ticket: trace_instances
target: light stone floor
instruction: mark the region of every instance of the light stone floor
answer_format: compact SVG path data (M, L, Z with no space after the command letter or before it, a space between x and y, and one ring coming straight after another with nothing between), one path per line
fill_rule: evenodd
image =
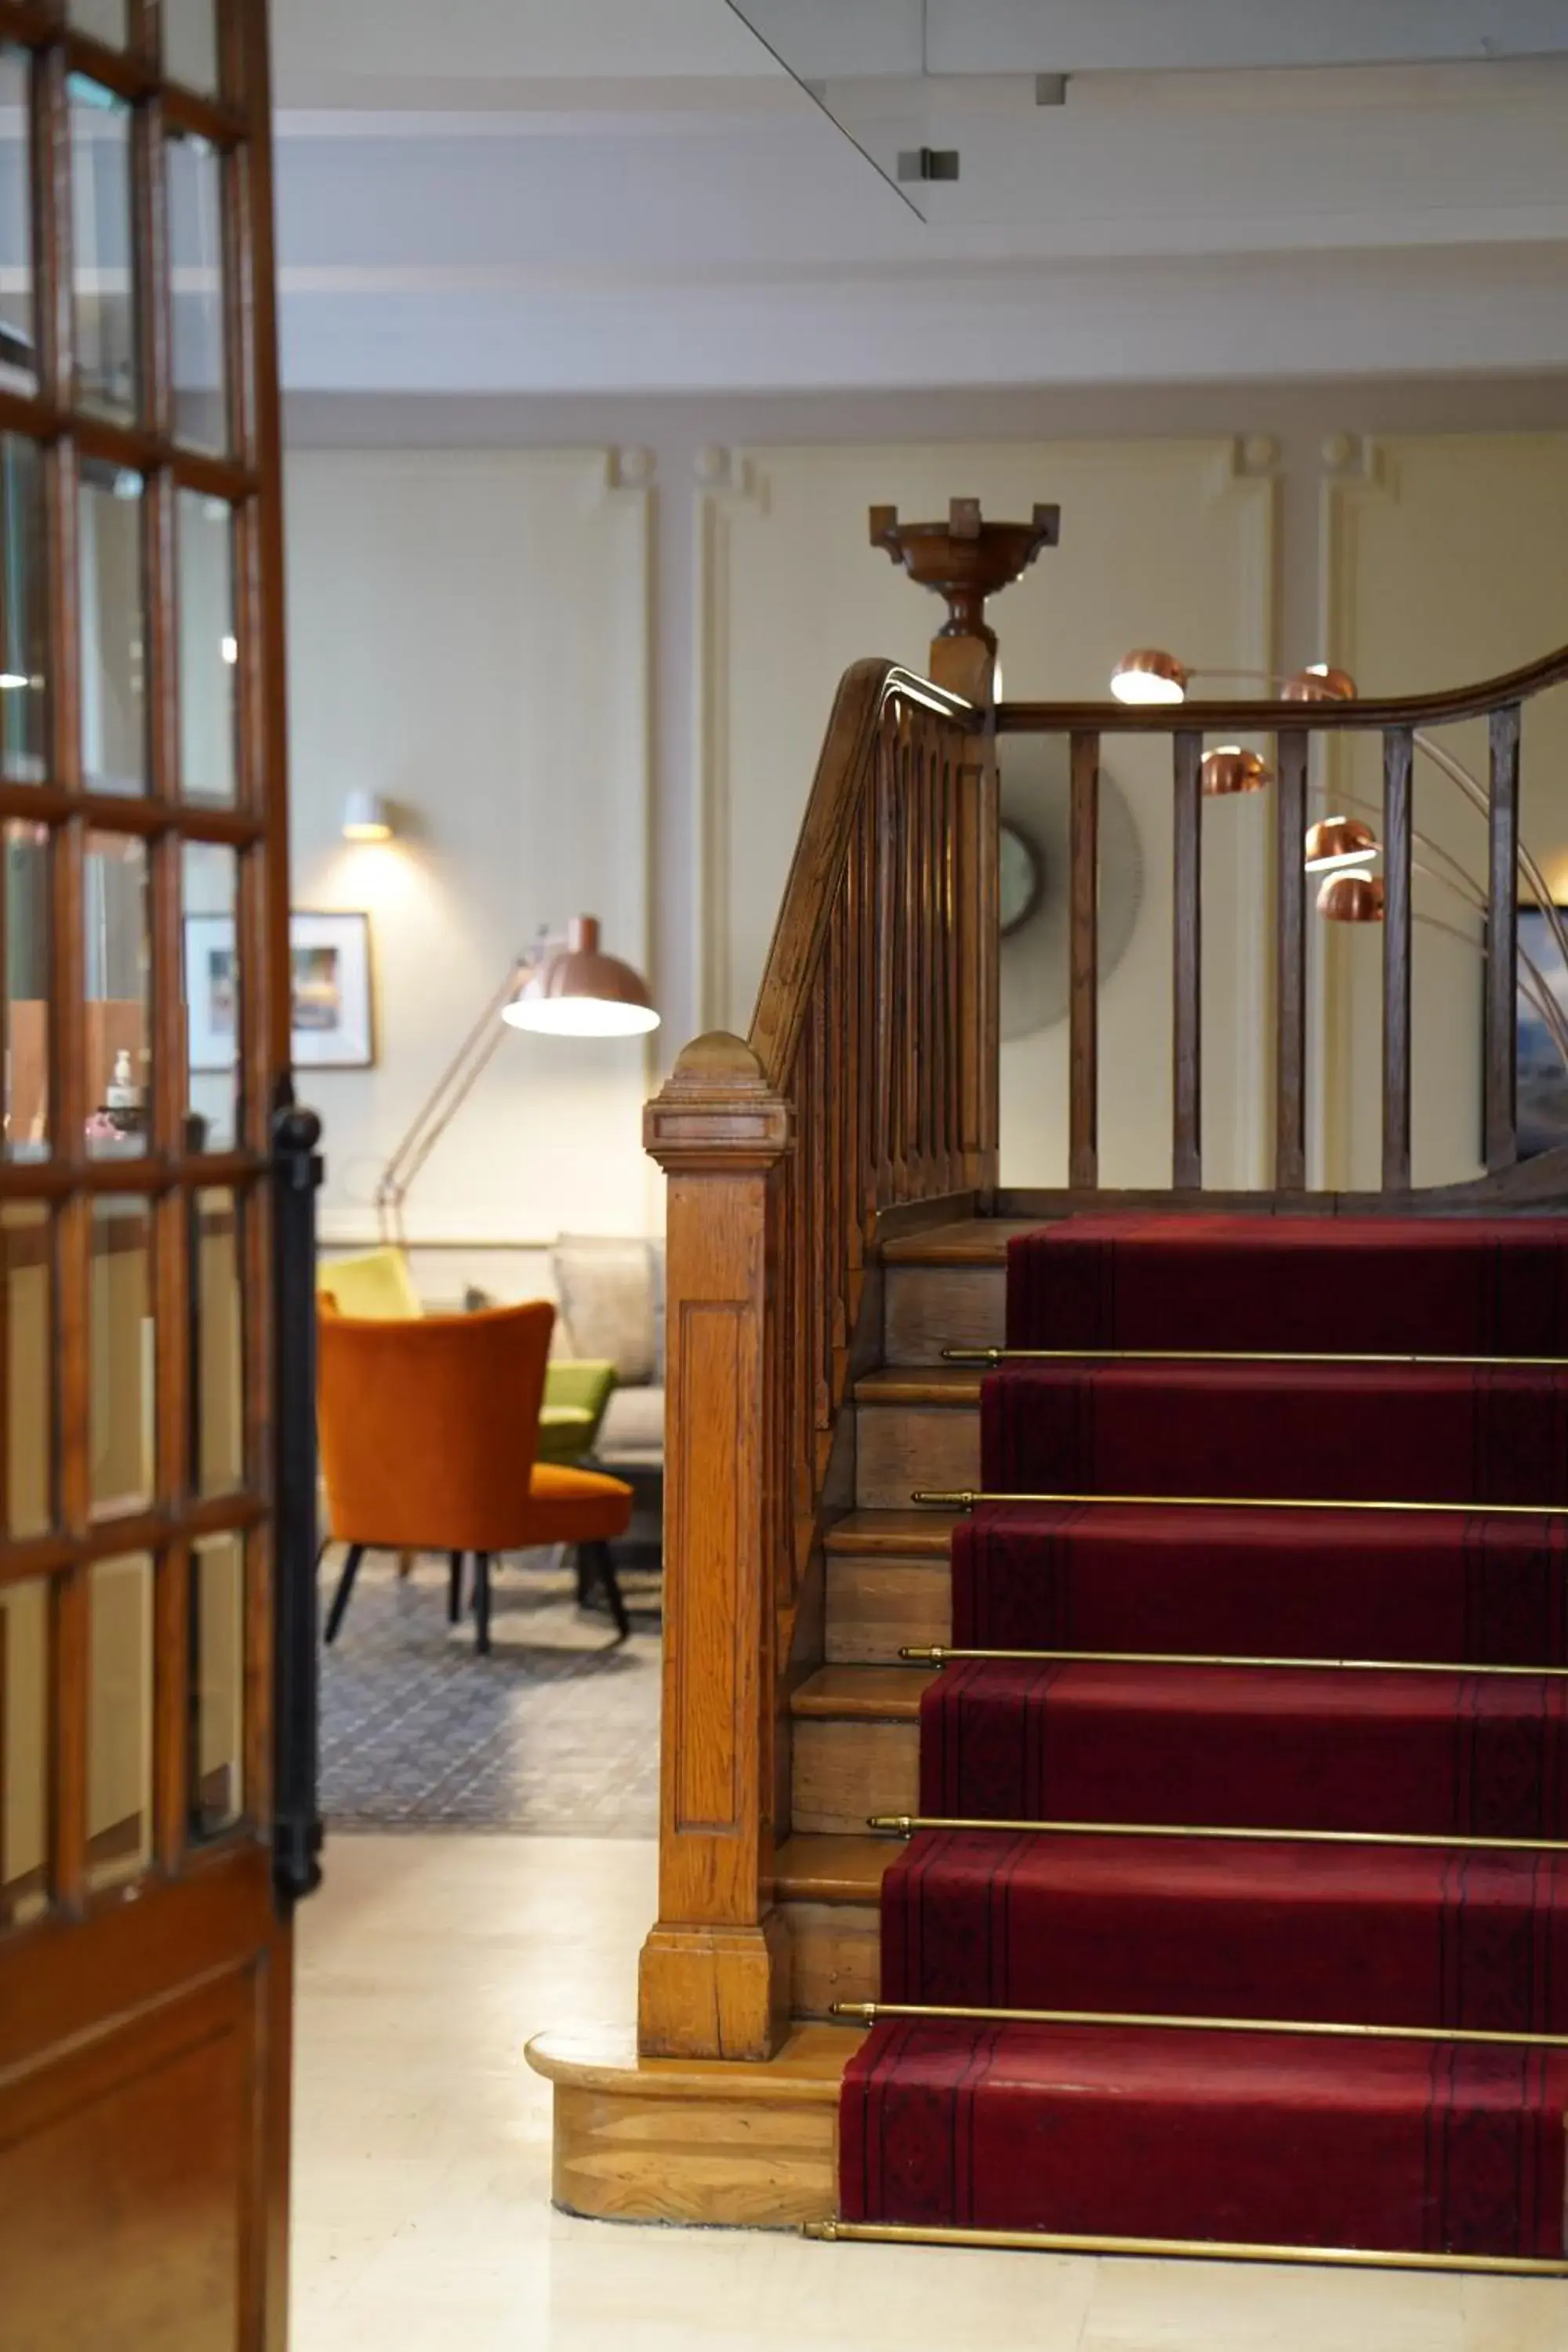
M329 1848L327 1889L300 1914L292 2352L699 2352L710 2347L852 2347L860 2352L1568 2352L1568 2284L811 2244L791 2234L638 2229L571 2221L549 2206L549 2088L522 2064L521 2044L533 2032L631 2016L637 1948L654 1906L654 1848L647 1843L447 1834L340 1837Z

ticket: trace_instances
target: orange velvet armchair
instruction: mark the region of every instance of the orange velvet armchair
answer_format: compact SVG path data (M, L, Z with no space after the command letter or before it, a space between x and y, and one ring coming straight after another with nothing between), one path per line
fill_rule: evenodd
M329 1292L320 1300L319 1409L321 1447L331 1537L350 1549L327 1621L326 1641L336 1638L365 1549L446 1550L450 1559L449 1618L456 1623L462 1611L464 1559L474 1555L477 1647L482 1655L490 1648L490 1569L496 1555L532 1547L574 1545L601 1580L620 1639L630 1630L608 1546L629 1524L633 1491L617 1479L536 1460L540 1413L554 1309L549 1302L417 1320L364 1320L341 1316Z

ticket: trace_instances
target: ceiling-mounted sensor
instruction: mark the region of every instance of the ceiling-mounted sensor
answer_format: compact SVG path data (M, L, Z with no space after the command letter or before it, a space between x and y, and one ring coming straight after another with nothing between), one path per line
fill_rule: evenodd
M960 157L958 150L939 150L923 147L913 151L900 151L898 157L898 177L900 182L956 182L960 176Z
M1037 107L1060 107L1065 105L1069 77L1064 73L1039 73L1035 77L1035 94Z

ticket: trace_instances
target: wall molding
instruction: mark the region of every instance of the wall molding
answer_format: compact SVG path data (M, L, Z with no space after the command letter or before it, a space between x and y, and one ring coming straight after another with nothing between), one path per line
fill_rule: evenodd
M693 504L696 611L693 729L699 761L699 822L695 829L697 856L694 898L700 952L700 1032L733 1024L739 1010L730 1004L731 971L731 843L730 564L731 530L738 515L770 511L765 487L755 465L742 451L710 445L698 451L692 466L698 490Z

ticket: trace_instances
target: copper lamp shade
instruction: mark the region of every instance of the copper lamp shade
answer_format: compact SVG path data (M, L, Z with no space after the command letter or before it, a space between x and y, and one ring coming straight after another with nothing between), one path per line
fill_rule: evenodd
M1372 864L1379 854L1379 842L1371 827L1357 818L1333 815L1313 824L1307 832L1304 847L1305 871L1329 873Z
M1164 649L1144 648L1130 652L1120 660L1110 678L1111 692L1118 700L1130 705L1175 704L1184 701L1190 675L1188 668Z
M1255 792L1265 788L1270 780L1270 771L1258 752L1232 744L1218 746L1205 756L1201 763L1202 791L1205 796L1217 797Z
M1281 698L1286 700L1309 701L1355 699L1358 694L1355 681L1347 672L1326 664L1314 664L1287 677L1281 688Z
M1382 878L1357 872L1342 871L1326 877L1316 900L1318 913L1330 921L1373 925L1383 921L1384 914L1384 886Z
M601 951L599 920L582 915L569 922L565 950L550 955L502 1011L501 1019L516 1028L547 1034L597 1037L644 1034L658 1026L659 1016L651 1004L646 982L628 964Z

